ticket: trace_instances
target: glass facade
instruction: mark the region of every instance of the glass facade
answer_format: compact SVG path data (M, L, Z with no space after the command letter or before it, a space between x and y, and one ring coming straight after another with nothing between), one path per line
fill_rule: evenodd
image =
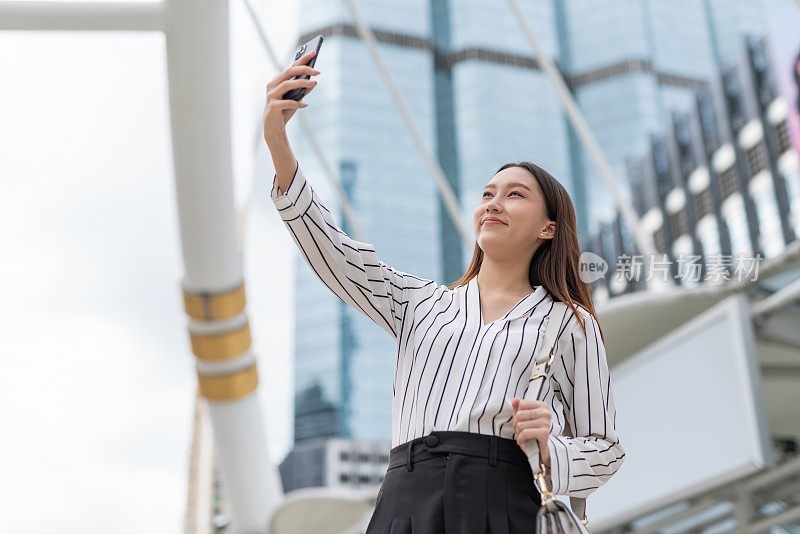
M686 110L692 105L696 89L708 84L715 71L710 31L705 12L705 3L701 0L687 0L678 10L670 0L607 0L600 2L589 0L564 0L567 40L566 67L575 81L574 94L598 143L619 180L626 181L626 157L642 157L647 152L649 135L663 132L673 110ZM596 231L598 222L612 219L616 208L610 192L594 163L580 147L576 147L578 164L574 170L574 179L580 182L589 206L587 224L590 231Z

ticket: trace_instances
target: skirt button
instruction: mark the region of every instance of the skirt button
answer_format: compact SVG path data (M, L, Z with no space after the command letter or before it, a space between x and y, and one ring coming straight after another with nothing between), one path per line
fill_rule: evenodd
M430 434L423 439L424 443L427 447L432 448L438 446L439 442L439 440L437 436L433 434Z

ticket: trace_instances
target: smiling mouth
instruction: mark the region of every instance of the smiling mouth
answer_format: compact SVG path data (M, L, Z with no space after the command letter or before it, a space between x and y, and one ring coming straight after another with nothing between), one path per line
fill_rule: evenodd
M482 225L491 224L499 225L503 225L506 224L500 221L491 219L486 219L488 220L483 221Z

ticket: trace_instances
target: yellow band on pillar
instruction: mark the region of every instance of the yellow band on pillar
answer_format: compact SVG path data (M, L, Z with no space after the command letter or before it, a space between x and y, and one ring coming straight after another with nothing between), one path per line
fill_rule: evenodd
M233 289L219 292L205 292L193 293L183 290L184 308L187 314L194 319L203 320L221 320L231 318L242 312L245 308L246 300L243 282Z
M234 400L245 396L255 390L258 384L258 376L256 364L255 363L249 367L232 374L211 376L198 373L198 383L200 392L203 397L212 401L223 401Z
M190 337L192 352L196 355L198 359L205 361L222 361L239 356L247 351L252 344L249 323L245 323L241 328L219 334L206 334L190 333Z

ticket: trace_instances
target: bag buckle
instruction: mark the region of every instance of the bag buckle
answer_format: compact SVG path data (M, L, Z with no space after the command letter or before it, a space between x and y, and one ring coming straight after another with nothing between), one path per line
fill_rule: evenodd
M552 500L554 497L550 489L547 485L545 478L545 473L546 467L544 463L540 463L541 470L536 476L536 478L539 483L542 501L542 504L544 504L548 501Z
M550 350L548 359L545 366L545 373L547 373L554 359L554 355L556 350L555 344ZM538 373L532 373L531 380L538 378L545 375Z
M544 463L540 463L541 470L535 477L538 482L541 489L542 505L544 505L555 498L554 496L548 487L545 479L546 467ZM584 518L578 518L583 525L588 526L589 519L587 514L584 513Z

